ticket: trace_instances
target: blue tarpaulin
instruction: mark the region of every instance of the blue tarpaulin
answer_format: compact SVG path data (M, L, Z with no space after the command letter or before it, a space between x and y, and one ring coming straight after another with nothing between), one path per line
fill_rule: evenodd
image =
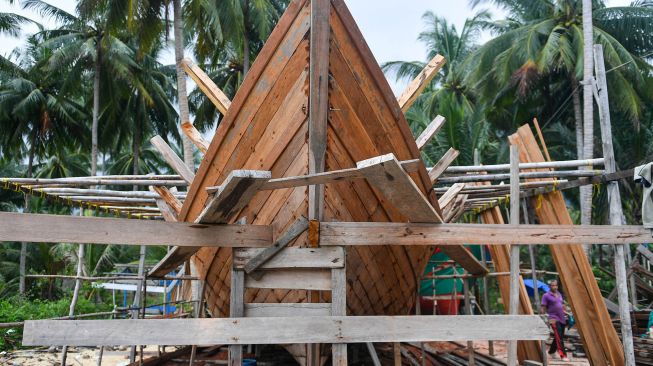
M524 279L523 281L526 288L529 296L532 297L534 296L534 291L533 280L531 279ZM538 280L537 283L537 287L540 292L549 292L550 290L549 286L545 283Z

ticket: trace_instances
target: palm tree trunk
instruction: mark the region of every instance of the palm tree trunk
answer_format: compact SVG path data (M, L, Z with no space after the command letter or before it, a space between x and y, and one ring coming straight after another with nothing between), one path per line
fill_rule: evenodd
M97 175L98 149L98 134L99 116L100 100L99 102L100 94L100 83L101 61L101 39L98 37L96 48L96 52L95 69L93 89L93 110L92 131L91 174L93 176Z
M135 127L134 132L132 144L133 158L133 168L132 175L139 175L140 165L140 156L141 132L141 126L137 123ZM133 189L135 192L140 188L134 184Z
M583 28L584 50L584 69L583 92L583 114L584 118L583 129L583 159L591 159L593 156L593 139L594 135L593 130L594 121L593 116L593 95L592 84L594 63L593 56L592 0L583 0ZM591 224L592 210L592 186L583 186L581 192L581 224L587 225ZM589 244L585 248L586 254L589 254Z
M26 284L25 280L26 272L27 246L27 242L22 242L21 246L19 262L19 293L21 296L25 294L26 288ZM35 126L33 127L31 144L29 152L28 163L26 177L30 179L33 175L33 165L35 154L35 150L38 134L38 128ZM24 212L29 214L30 210L31 199L30 195L25 195Z
M250 66L250 52L248 32L247 31L249 19L249 6L246 0L244 3L243 16L244 22L243 47L243 78L248 73Z
M582 108L579 94L578 89L579 84L576 80L572 78L571 87L572 85L572 99L574 111L575 124L576 140L577 155L577 159L582 160L583 158L583 121Z
M190 122L186 83L186 77L182 65L182 61L184 57L183 29L182 18L182 11L181 0L173 0L175 53L177 80L180 120L181 124L186 122ZM192 143L185 134L182 134L184 161L189 168L194 171L193 147Z

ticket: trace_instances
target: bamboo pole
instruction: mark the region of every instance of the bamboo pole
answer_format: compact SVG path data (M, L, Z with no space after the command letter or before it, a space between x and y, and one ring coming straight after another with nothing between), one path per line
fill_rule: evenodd
M519 170L532 169L549 169L572 168L586 167L603 166L605 162L603 158L597 158L593 159L560 161L553 161L529 163L519 163ZM456 173L485 172L508 171L510 170L510 164L482 165L477 164L472 166L452 166L446 169L445 173L449 174Z
M566 171L549 171L527 172L518 174L520 179L550 178L563 177L574 177L578 178L583 177L591 177L603 175L605 171L599 170L570 170ZM510 174L504 173L504 174L470 175L452 176L440 177L437 182L445 184L460 183L482 182L493 181L510 180Z

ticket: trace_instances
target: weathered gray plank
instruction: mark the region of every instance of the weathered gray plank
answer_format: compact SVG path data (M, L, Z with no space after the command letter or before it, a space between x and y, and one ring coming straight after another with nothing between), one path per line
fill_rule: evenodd
M291 242L308 229L309 223L307 219L303 216L302 216L276 240L273 245L261 251L245 263L243 267L244 271L248 274L259 268L271 259L286 247Z
M221 186L219 191L209 200L204 209L195 221L198 223L224 223L243 209L258 191L264 183L268 181L271 177L271 172L267 171L239 170L234 170L229 175Z
M320 242L321 246L374 245L400 245L453 246L466 244L473 245L508 245L512 244L535 245L598 244L633 243L631 244L647 243L651 241L650 231L640 226L580 225L520 225L518 229L515 225L471 224L424 224L402 223L370 223L323 222L320 226Z
M497 315L493 316L367 316L239 318L128 320L89 320L85 321L69 320L64 321L48 320L26 321L23 336L23 346L55 346L59 345L82 346L108 346L136 344L156 345L161 344L189 345L198 344L269 344L320 343L408 342L486 340L545 340L548 336L548 328L539 316L516 316Z
M163 139L161 136L158 135L153 137L150 141L154 147L158 150L164 159L177 174L178 174L190 185L194 179L194 174L177 155Z
M429 177L432 184L435 184L439 178L458 156L460 151L450 148L429 172Z
M401 167L393 153L381 156L358 162L357 166L370 183L382 193L384 197L404 215L410 222L442 222L442 219L437 212L407 173Z
M269 271L262 272L261 278L254 278L251 276L246 276L245 283L245 288L274 289L287 289L310 290L331 290L331 271L318 269L295 269L291 270Z
M245 289L244 285L245 279L245 275L244 271L232 269L231 274L231 285L230 308L230 318L242 318L244 315L244 293ZM230 366L238 366L242 365L243 354L242 345L238 344L229 345L228 364Z
M327 303L283 303L279 304L269 303L250 303L245 305L245 317L295 317L318 316L329 316L331 312L331 304Z
M344 268L340 268L331 270L332 291L331 316L347 316L346 296L347 292L346 269ZM332 347L332 353L333 365L347 366L347 344L334 344Z
M446 119L442 116L438 115L426 128L420 135L416 140L416 143L419 150L422 150L427 144L441 129L446 121Z
M0 241L13 241L59 243L82 243L128 245L166 246L171 245L186 247L248 247L265 248L272 244L272 230L270 226L248 225L203 225L199 224L110 218L86 217L12 213L0 212Z
M279 269L302 268L340 268L344 267L344 249L340 247L304 248L289 247L284 249L262 265L259 269ZM252 258L265 250L258 248L239 248L234 251L234 267L241 269Z

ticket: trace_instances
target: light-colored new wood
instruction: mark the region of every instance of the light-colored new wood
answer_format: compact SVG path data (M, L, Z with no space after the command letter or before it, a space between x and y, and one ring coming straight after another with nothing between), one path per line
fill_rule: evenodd
M260 266L260 269L304 268L340 268L344 267L344 249L340 247L304 248L288 247L278 253ZM267 249L249 248L240 248L235 250L233 259L236 268L241 268L252 259Z
M108 218L63 216L38 214L2 213L0 215L0 241L15 241L57 243L79 243L162 246L172 245L190 247L250 247L265 248L272 244L272 232L270 226L248 225L206 225L187 223L177 223L157 221Z
M182 64L186 72L195 82L202 91L215 106L222 115L225 115L231 106L231 101L224 93L211 79L204 71L191 60L185 57Z
M426 128L420 135L416 140L417 148L421 151L435 135L436 136L441 129L445 125L446 119L442 116L438 115Z
M150 141L155 148L157 149L164 159L176 173L180 175L186 182L190 184L193 182L195 175L184 163L164 140L161 136L158 135L153 137Z
M321 316L331 316L331 304L327 303L284 303L280 304L260 303L249 303L245 305L245 317L298 317Z
M209 145L206 141L201 134L190 121L185 121L182 125L182 130L192 143L204 154L206 154Z
M439 199L438 201L441 208L444 212L448 206L454 202L457 196L465 187L465 183L456 183L449 188Z
M112 346L128 344L176 344L180 345L207 344L241 345L246 344L339 343L456 341L477 340L545 340L548 336L548 328L539 316L498 316L367 316L240 318L222 318L155 320L120 320L54 321L48 320L26 321L23 336L23 346L51 346L58 345L85 346Z
M429 172L429 177L432 184L437 183L440 177L444 172L453 162L459 155L459 151L452 148L450 148L440 160L436 164Z
M175 218L179 213L183 205L181 201L177 198L171 190L166 187L150 186L150 190L157 193L166 204L174 214ZM166 210L161 210L163 215ZM157 205L160 209L160 206L157 201Z
M399 104L403 112L406 113L410 108L414 102L433 79L444 65L446 61L444 57L440 55L436 55L425 67L415 79L410 83L406 89L398 99Z
M574 244L645 243L650 242L650 231L640 226L578 225L522 225L518 227L512 225L466 224L440 224L349 222L323 222L320 226L321 246L342 245L346 246L377 245L400 245L453 246L467 244L471 245L532 244L542 244L555 245Z

